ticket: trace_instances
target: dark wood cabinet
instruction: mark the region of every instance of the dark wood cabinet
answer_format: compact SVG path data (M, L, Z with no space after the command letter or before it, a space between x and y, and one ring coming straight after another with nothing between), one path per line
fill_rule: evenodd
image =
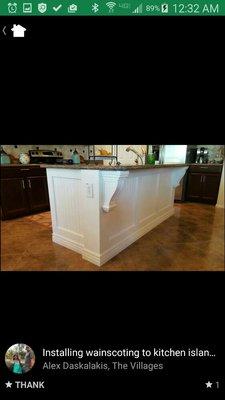
M200 201L201 197L201 191L202 193L201 186L202 177L201 173L189 173L188 175L187 194L186 192L187 200L192 201Z
M220 175L216 174L205 174L202 179L202 199L206 202L213 203L211 204L216 204L217 200L220 182Z
M25 180L22 178L8 178L10 179L5 179L1 181L1 199L2 215L3 219L12 218L25 215L29 213L29 206L27 197L26 193L26 189Z
M186 196L186 200L212 204L216 204L217 200L220 182L221 174L218 169L215 169L208 167L208 169L205 167L204 167L190 168L188 175L187 187ZM201 173L201 168L203 169Z
M27 178L28 189L27 193L28 193L30 209L32 212L46 210L44 209L49 209L49 199L48 195L47 178L44 176L38 176L32 177L32 176Z
M9 167L1 167L1 219L8 219L22 216L50 209L49 203L46 170L36 166L22 167L11 166Z

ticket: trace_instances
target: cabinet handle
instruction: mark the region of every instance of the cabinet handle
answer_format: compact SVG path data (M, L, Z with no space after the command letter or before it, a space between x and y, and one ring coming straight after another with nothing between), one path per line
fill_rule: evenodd
M205 176L203 176L203 184L205 181Z
M22 183L22 188L25 189L25 183L23 179L22 180L21 185Z
M27 168L22 168L19 170L24 171L29 171L31 169Z
M29 188L31 188L31 182L29 178L28 180Z

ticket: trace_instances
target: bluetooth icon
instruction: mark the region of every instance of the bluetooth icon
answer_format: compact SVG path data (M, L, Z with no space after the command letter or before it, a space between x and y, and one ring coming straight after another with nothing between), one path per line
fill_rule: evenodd
M99 5L97 3L93 3L95 4L92 4L92 10L95 14L96 13L99 11Z

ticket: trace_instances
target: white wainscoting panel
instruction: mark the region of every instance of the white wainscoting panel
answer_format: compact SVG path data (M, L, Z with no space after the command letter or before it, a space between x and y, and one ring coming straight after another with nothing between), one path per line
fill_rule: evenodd
M53 241L78 252L82 252L83 244L83 236L81 218L81 176L80 171L55 169L47 169L51 211L53 226Z
M99 266L106 262L135 241L174 214L174 195L175 187L186 171L187 167L165 168L144 170L114 171L61 169L47 168L47 173L53 230L53 241L82 254L83 258Z

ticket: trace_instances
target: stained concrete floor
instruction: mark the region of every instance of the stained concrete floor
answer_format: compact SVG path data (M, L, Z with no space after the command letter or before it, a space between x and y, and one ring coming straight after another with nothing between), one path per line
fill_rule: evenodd
M83 260L81 255L52 242L51 235L51 216L49 212L1 222L1 271L109 271L210 271L224 271L224 210L208 205L193 203L183 203L175 205L175 215L171 217L116 256L101 267L96 266L87 261Z

